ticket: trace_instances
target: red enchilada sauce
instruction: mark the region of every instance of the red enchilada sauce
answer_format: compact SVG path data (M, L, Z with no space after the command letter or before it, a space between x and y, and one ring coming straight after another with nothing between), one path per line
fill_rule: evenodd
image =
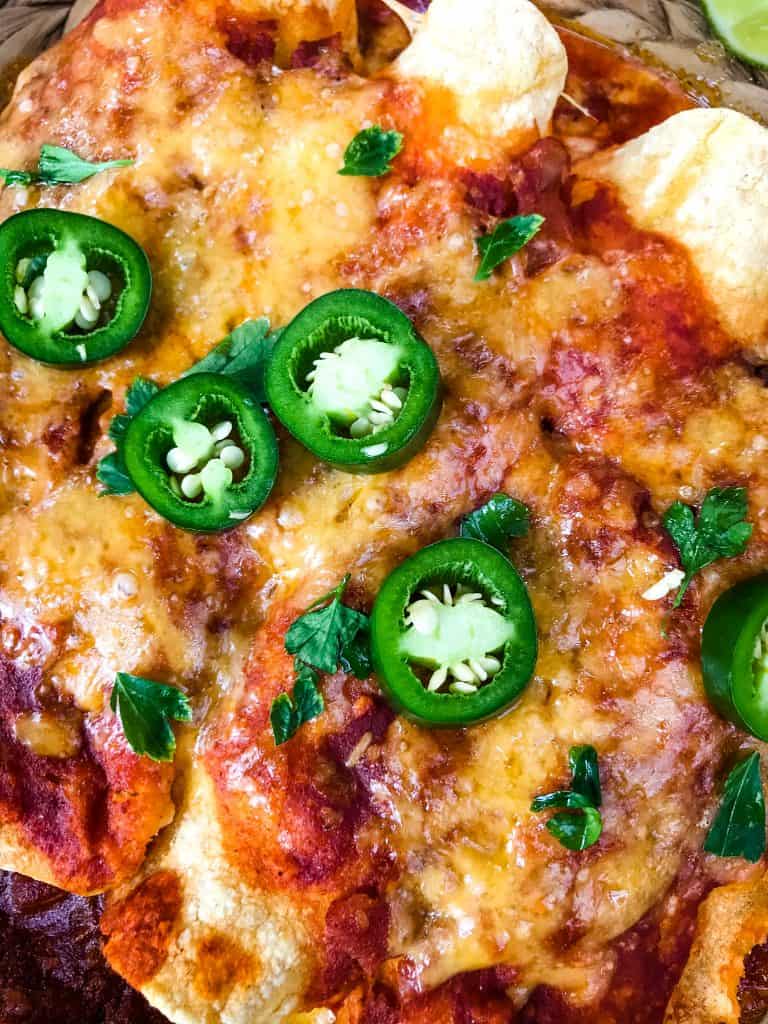
M369 854L355 861L354 831L366 816L365 779L356 775L328 793L296 789L290 781L280 796L303 810L281 820L287 861L275 865L271 882L320 892L325 936L325 966L317 985L325 995L344 992L339 1024L503 1024L580 1024L597 1019L606 1024L657 1024L689 951L697 905L708 888L694 863L675 884L675 911L657 908L615 943L617 969L610 993L599 1006L573 1010L558 994L541 987L519 1012L505 993L516 981L510 968L460 975L427 995L402 997L405 987L375 981L386 951L387 911L377 892L388 865ZM526 273L533 275L587 238L597 245L588 209L575 218L568 206L568 160L635 136L693 103L674 79L651 70L601 44L562 28L561 34L569 55L570 77L555 114L555 140L544 140L511 167L508 176L466 175L459 184L466 202L482 215L503 216L548 204L548 228L527 255ZM165 1020L108 968L102 957L99 927L103 901L71 896L11 874L0 874L0 1024L98 1024L161 1024ZM768 955L761 946L747 958L747 973L740 988L745 1024L759 1020L768 1005ZM363 731L386 730L386 712L372 704L362 725L356 719L324 739L330 774L333 762L341 764ZM270 58L269 23L240 23L226 13L232 52L249 61ZM692 364L719 357L714 333L691 347L684 339L672 353L658 353L660 366L667 356ZM563 408L564 380L552 380L555 399L549 416L569 433L568 410ZM335 51L332 40L324 47L301 46L294 65L307 66ZM344 823L342 845L329 846L323 824L332 812ZM552 372L574 382L599 367L560 365L554 357ZM376 2L365 4L371 20L386 25L390 15ZM414 296L391 296L406 305ZM306 786L315 786L308 770Z

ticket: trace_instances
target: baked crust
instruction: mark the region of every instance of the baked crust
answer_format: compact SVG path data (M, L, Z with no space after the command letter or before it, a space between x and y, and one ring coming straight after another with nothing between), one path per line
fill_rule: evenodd
M615 184L635 223L644 229L668 235L687 247L728 333L749 343L757 358L765 358L768 317L768 135L762 126L743 114L728 109L698 109L678 113L644 135L609 153L602 154L579 168L579 173Z
M761 877L752 882L723 886L710 894L699 909L695 937L688 962L670 1001L665 1018L665 1024L738 1024L741 1014L737 991L746 955L756 946L763 943L768 933L768 889L765 878Z
M23 764L14 725L20 712L74 718L81 735L105 734L69 764L122 808L123 830L90 836L86 811L55 778L64 808L57 835L84 834L84 852L72 864L37 833L27 807L2 790L1 863L77 891L110 890L103 926L109 962L174 1021L206 1024L415 1022L460 1019L457 1007L473 1005L495 1024L528 999L533 1021L544 985L564 993L569 1005L599 1018L606 1000L645 999L637 985L616 997L611 982L621 936L654 913L670 932L680 925L681 903L665 899L686 871L695 871L698 897L714 883L750 884L757 869L700 855L702 839L717 802L717 777L743 739L708 708L700 681L697 630L712 600L733 581L766 567L763 392L742 358L757 351L763 335L743 317L756 282L753 255L733 238L726 285L743 305L725 303L702 237L662 205L646 215L633 168L651 180L676 134L662 127L609 153L568 162L623 138L619 122L607 133L562 100L563 49L553 29L528 5L479 5L472 33L460 39L453 0L440 0L406 54L366 79L349 68L367 57L325 41L322 61L284 71L303 40L354 36L354 13L346 4L280 6L108 0L94 18L25 72L0 126L0 166L31 166L44 140L105 157L136 155L136 167L49 194L0 194L1 217L26 204L49 203L96 214L131 231L151 256L158 288L147 328L122 356L103 366L64 376L2 349L3 492L0 553L4 624L18 639L10 661L29 660L38 675L5 714L7 763ZM272 499L251 523L225 536L197 539L166 527L137 497L97 499L93 467L109 447L103 428L136 374L170 382L246 316L263 313L284 324L313 296L341 286L369 287L404 306L437 354L446 390L443 417L424 451L398 472L360 480L318 465L289 438L281 437L281 475ZM367 609L385 574L408 553L454 530L458 519L501 489L530 505L536 528L514 548L536 609L542 644L536 676L514 713L462 733L429 733L391 715L374 684L339 675L323 680L328 711L276 749L267 723L270 704L291 680L284 631L301 610L351 571L350 601ZM749 484L754 537L746 556L708 568L676 617L641 596L676 560L659 515L678 496L692 502L723 481ZM173 769L159 768L131 755L104 701L117 668L184 685L203 729L182 736ZM528 810L532 796L566 782L568 748L579 741L599 745L605 793L601 844L580 855L561 849ZM474 283L476 235L513 212L545 214L542 235L487 283ZM337 176L343 145L368 121L403 130L407 144L392 176L374 181ZM762 160L764 130L715 111L673 117L748 139L747 160ZM509 14L536 60L497 46L486 69L461 64L485 34L499 39ZM719 933L730 972L741 953L707 909L686 978L696 979ZM700 143L691 197L724 178L725 148ZM723 216L761 219L762 190L740 191L737 211L724 185L711 197ZM642 128L687 103L670 85L663 104L637 104ZM490 121L488 92L509 79L519 100ZM577 78L566 88L589 105L588 85ZM100 425L84 450L83 421ZM447 32L454 60L437 58ZM688 979L668 1012L686 1005Z
M525 0L512 0L503 4L482 0L474 5L472 18L468 20L463 0L433 0L408 46L392 67L392 74L408 82L416 80L449 94L455 104L455 113L443 117L454 131L462 123L482 138L501 143L513 154L548 133L552 115L566 79L567 60L564 48L548 20Z

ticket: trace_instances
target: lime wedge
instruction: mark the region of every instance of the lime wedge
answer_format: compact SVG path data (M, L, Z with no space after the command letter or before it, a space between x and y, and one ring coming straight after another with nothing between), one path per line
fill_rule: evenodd
M744 62L762 68L768 68L768 0L702 0L703 7L714 32L732 54Z

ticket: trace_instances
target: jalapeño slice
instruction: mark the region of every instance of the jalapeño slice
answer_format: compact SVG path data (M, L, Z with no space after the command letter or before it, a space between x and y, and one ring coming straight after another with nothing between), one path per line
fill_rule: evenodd
M273 352L266 376L267 397L274 413L292 435L321 460L351 472L374 473L388 471L408 461L423 446L435 424L440 410L440 378L435 356L404 313L391 302L371 292L349 289L329 293L312 302L285 328Z
M147 312L152 290L152 276L146 254L134 240L118 228L90 216L58 210L42 209L19 213L0 225L0 329L9 343L27 355L42 362L71 368L104 359L121 350L140 330Z
M262 506L271 491L277 473L278 455L276 438L268 418L247 389L233 379L223 375L202 373L181 379L158 393L132 420L125 436L124 455L127 470L137 491L161 515L176 525L192 531L213 532L237 526Z
M709 613L702 632L702 664L705 687L711 701L720 714L761 740L768 740L768 575L761 575L737 584L718 598Z
M381 687L396 709L425 726L463 727L499 714L517 699L533 674L537 653L536 624L527 589L514 567L499 551L480 541L460 538L441 541L421 550L394 570L385 581L377 597L371 617L372 658Z

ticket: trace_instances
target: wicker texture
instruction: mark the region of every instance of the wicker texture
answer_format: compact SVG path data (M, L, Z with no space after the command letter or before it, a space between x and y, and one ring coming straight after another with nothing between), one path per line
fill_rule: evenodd
M768 120L768 73L753 70L729 57L723 46L711 37L709 27L699 5L690 0L584 0L546 0L548 9L584 25L591 30L626 45L675 71L682 72L694 87L699 84L714 91L713 99Z
M0 4L0 69L17 62L31 59L55 41L65 29L73 26L95 6L96 0L77 0L73 3L56 0L6 0Z

